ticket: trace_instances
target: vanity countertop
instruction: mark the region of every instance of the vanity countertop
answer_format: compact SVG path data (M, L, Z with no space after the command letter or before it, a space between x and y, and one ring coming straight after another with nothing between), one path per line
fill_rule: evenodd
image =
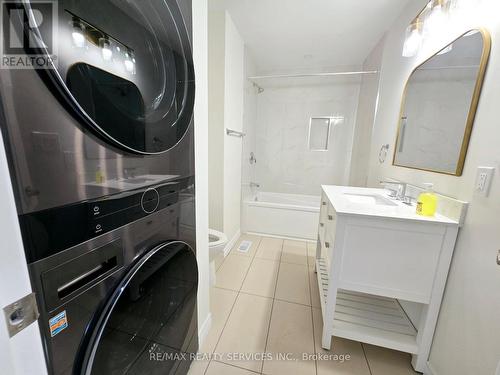
M170 181L179 177L179 175L160 175L146 174L128 178L112 179L108 179L103 182L99 183L93 181L86 184L90 186L103 187L109 189L113 189L119 191L127 190L140 189L152 185L158 184L162 182L166 183Z
M416 214L416 209L415 204L408 205L398 200L388 198L386 189L369 188L329 185L322 185L322 189L338 215L358 215L371 217L375 217L417 221L422 222L431 222L452 225L459 225L457 221L437 213L432 217L427 217ZM373 196L380 196L386 200L390 200L391 205L377 204L361 202L356 202L348 198L348 195Z

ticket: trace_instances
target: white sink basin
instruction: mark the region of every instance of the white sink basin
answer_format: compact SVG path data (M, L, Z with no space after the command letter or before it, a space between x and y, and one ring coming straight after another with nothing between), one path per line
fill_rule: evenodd
M393 206L397 206L397 204L389 199L378 194L370 194L348 193L344 193L344 196L350 201L354 203L376 205Z

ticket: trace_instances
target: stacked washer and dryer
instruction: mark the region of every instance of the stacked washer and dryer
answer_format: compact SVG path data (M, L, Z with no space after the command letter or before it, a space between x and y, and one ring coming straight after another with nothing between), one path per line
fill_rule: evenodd
M195 249L195 220L193 111L195 86L191 46L191 4L189 0L155 0L133 1L98 0L62 0L52 2L52 7L32 9L36 2L21 1L16 6L33 39L39 54L47 53L49 43L58 53L48 69L5 69L0 71L1 125L7 152L27 261L40 312L39 320L49 374L185 374L190 366L188 354L198 351L196 298L198 277ZM43 15L44 10L55 12L58 30L55 39L52 29L28 20L31 15Z

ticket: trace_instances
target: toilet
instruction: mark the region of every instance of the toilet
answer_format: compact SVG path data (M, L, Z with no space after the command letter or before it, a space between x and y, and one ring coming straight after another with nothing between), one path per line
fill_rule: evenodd
M209 235L209 252L210 274L210 285L215 285L216 279L216 262L220 262L223 258L223 252L226 245L228 241L227 237L224 233L217 231L213 229L209 229L208 233Z

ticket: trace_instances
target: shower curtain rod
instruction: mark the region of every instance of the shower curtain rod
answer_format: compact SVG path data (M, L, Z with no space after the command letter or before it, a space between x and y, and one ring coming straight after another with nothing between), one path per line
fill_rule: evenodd
M376 74L380 72L376 70L371 71L356 71L336 72L314 73L292 74L267 75L259 76L252 76L246 77L250 80L254 80L274 78L292 78L315 77L321 77L336 76L353 75Z

